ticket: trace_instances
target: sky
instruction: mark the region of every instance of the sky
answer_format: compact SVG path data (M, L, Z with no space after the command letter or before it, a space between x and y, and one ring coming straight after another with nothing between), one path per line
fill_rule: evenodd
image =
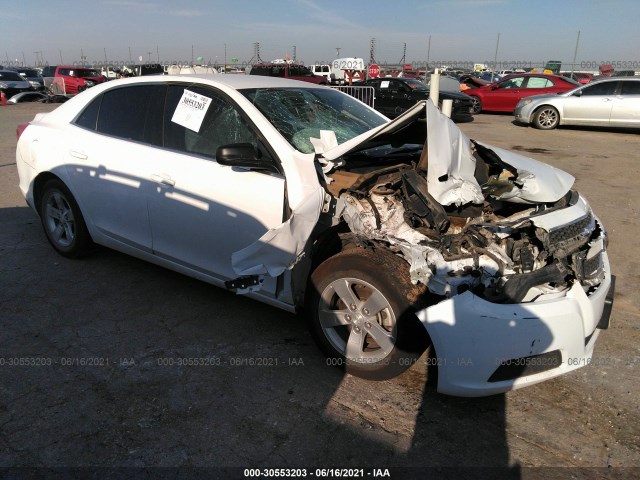
M493 62L498 45L498 62L539 62L551 59L572 62L579 30L581 34L576 62L628 62L640 71L640 3L636 0L344 0L179 0L92 0L88 2L61 0L23 0L0 7L0 64L15 62L58 64L80 61L83 52L88 63L109 62L138 60L191 62L192 54L212 63L224 63L225 55L228 63L234 56L241 62L250 60L254 54L254 43L260 42L260 59L267 61L288 55L308 64L335 59L339 49L340 57L363 57L368 64L371 40L375 38L375 60L379 63L399 63L404 55L406 63L430 60L431 64L461 62L478 63Z

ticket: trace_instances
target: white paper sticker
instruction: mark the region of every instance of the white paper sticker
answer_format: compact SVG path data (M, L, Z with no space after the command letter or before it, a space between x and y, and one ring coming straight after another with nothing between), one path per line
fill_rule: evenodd
M383 89L389 88L390 81L382 81L380 85L380 88Z
M202 123L205 115L211 103L211 98L207 97L185 89L183 94L176 108L172 117L172 122L176 123L195 132L199 132Z

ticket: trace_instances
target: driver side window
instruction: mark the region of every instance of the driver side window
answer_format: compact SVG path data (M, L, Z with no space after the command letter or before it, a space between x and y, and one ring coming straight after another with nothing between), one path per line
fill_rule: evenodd
M223 145L243 143L249 143L257 148L258 144L257 136L249 125L242 117L234 105L212 90L207 88L181 85L170 85L167 96L165 115L165 147L175 150L204 156L215 159L217 148ZM187 128L172 121L172 117L185 90L197 93L211 99L208 109L198 131Z
M617 82L608 82L596 83L592 85L586 86L582 91L582 95L590 96L593 95L612 95L614 94Z

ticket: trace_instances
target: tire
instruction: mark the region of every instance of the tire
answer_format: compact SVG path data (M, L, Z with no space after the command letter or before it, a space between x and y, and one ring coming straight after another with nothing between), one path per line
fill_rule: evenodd
M383 250L368 250L357 248L341 252L323 262L311 275L307 298L307 318L312 336L327 358L327 363L340 367L352 375L371 380L387 380L400 374L413 365L429 345L427 332L415 315L415 305L425 293L425 287L411 285L409 274L409 266L402 258Z
M472 114L479 114L482 110L482 102L480 98L474 95L470 96L472 102L471 111Z
M40 201L40 218L46 237L55 250L65 257L76 258L88 254L92 249L93 243L80 210L77 203L68 189L60 180L52 179L44 184Z
M558 110L554 107L550 106L543 106L536 111L533 118L533 124L536 128L544 130L549 130L553 129L557 127L560 119Z

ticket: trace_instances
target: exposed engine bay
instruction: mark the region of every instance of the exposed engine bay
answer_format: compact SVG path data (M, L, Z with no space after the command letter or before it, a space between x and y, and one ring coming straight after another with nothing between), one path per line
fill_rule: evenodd
M604 276L602 253L605 249L606 235L585 200L575 191L569 190L553 202L540 202L524 199L520 192L526 191L533 175L503 161L497 151L468 139L472 159L465 164L467 174L460 174L461 169L453 169L454 187L441 195L438 201L432 194L429 156L433 153L426 146L405 144L396 148L389 145L351 153L342 158L341 167L327 174L327 189L335 200L334 222L344 221L361 246L379 244L402 256L409 263L412 282L425 284L432 293L446 298L469 291L489 301L499 303L517 303L563 295L577 280L586 292L600 284ZM453 180L446 174L438 177L439 182ZM450 198L450 204L443 205L442 198Z

